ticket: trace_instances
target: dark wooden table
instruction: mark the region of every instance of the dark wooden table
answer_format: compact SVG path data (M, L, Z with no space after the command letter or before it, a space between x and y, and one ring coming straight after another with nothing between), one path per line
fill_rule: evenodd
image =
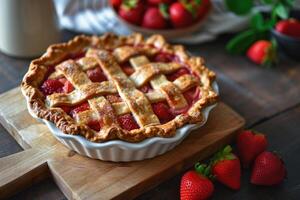
M187 47L189 51L197 55L203 56L207 61L207 65L212 69L217 72L221 95L221 99L232 107L245 118L247 122L246 127L260 131L267 135L269 142L269 149L279 152L286 164L288 172L288 179L281 185L274 187L259 187L251 185L249 182L250 171L243 171L242 186L239 191L232 191L217 183L213 199L241 199L245 200L260 199L264 200L275 199L300 199L300 98L300 62L295 61L281 55L281 62L276 68L268 69L257 66L248 61L244 56L233 56L225 53L224 46L229 37L227 36L222 36L215 41L204 44ZM22 78L27 69L30 59L20 59L12 58L0 53L0 94L19 85ZM53 181L54 180L48 179L14 196L12 199L66 199L60 191ZM139 197L136 199L171 199L179 199L179 188L181 173ZM23 150L4 129L0 124L0 157L6 156ZM65 32L63 40L67 40L74 36L74 33Z

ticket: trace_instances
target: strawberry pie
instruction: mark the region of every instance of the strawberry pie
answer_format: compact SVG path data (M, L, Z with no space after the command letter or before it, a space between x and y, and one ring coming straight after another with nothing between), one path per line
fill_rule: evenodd
M54 123L60 130L66 134L80 135L94 142L101 142L117 139L132 142L138 142L151 137L173 137L177 129L189 123L197 123L203 121L202 110L206 107L216 102L218 96L212 88L212 84L215 79L215 73L206 68L201 57L190 56L181 45L169 45L161 35L153 35L145 40L139 33L128 36L119 36L111 34L106 34L100 37L92 36L79 36L68 42L50 46L43 56L31 62L29 69L22 82L22 91L28 101L29 109L38 117Z

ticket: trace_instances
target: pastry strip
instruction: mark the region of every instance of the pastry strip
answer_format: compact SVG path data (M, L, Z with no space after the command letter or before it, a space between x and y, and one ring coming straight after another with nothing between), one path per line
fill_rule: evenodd
M126 103L140 127L159 124L159 120L153 112L151 105L147 97L140 91L136 89L134 84L126 75L122 70L118 64L114 59L112 55L110 55L108 51L102 50L94 50L90 52L98 61L104 72L108 77L108 79L112 80L116 86L120 96Z
M164 94L169 105L172 109L180 109L185 107L188 106L188 105L186 101L181 92L177 86L171 82L167 80L166 76L162 74L158 74L150 80L150 83L154 90L158 90L160 91ZM130 62L134 69L138 71L144 66L149 66L154 65L152 66L157 66L156 64L150 63L148 59L144 56L140 56L138 57L132 58L131 57ZM177 66L178 66L177 64L176 69L178 69ZM175 69L174 65L172 68L174 67L174 69Z
M66 94L60 93L55 93L51 95L47 96L47 103L49 107L64 105L75 105L89 98L99 95L113 94L118 92L117 91L112 82L106 81L99 83L93 83L88 77L81 69L76 62L72 60L68 60L57 66L57 70L59 70L67 79L67 80L71 82L75 89L75 90L70 93Z

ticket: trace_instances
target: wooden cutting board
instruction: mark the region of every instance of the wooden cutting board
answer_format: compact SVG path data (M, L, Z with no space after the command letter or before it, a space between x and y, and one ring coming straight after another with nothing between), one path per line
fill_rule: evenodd
M19 87L0 95L0 122L25 150L20 152L0 159L0 197L5 198L51 175L58 186L69 199L131 199L148 190L156 186L163 181L190 167L197 161L206 158L218 149L232 140L238 130L242 128L245 122L243 118L236 113L229 107L222 102L211 112L207 124L203 127L193 132L177 147L164 155L151 159L142 161L125 163L116 163L90 159L79 155L68 149L54 138L45 125L38 122L31 117L27 111L26 104Z

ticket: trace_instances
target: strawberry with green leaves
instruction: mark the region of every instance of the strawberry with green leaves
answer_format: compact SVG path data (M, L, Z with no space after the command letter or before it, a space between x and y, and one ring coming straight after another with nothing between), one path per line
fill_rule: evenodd
M255 161L254 164L251 176L251 183L256 185L260 185L269 186L278 184L282 182L286 176L287 174L286 169L282 160L275 154L274 153L265 151L258 156Z
M300 38L300 21L296 19L289 19L285 20L282 20L277 23L275 27L276 31L280 32L281 33L292 37L299 38Z
M172 25L176 28L181 28L189 26L194 23L196 11L194 7L189 3L183 2L176 2L172 4L171 5L169 9L170 17Z
M252 44L248 50L247 51L247 57L255 63L261 65L266 65L268 66L274 63L276 63L277 59L276 50L276 44L266 40L259 40Z
M210 168L205 165L200 165L198 162L195 166L196 171L192 170L189 171L184 174L181 180L180 191L180 200L204 200L209 199L212 195L214 190L214 186L210 179L209 178Z
M165 4L160 4L158 8L156 7L151 7L147 9L144 15L142 25L143 27L151 29L163 29L167 27L167 20L169 17L167 10L167 5Z
M238 135L237 140L237 145L238 153L242 163L243 167L247 168L255 159L259 154L266 150L267 146L268 143L265 135L263 134L254 132L250 130L244 130Z
M142 21L143 17L144 7L141 1L137 0L124 0L121 5L118 13L120 17L129 22L133 24L140 25Z
M240 189L241 181L240 182L241 176L241 172L240 161L238 157L232 153L232 147L228 145L222 150L216 153L210 165L211 165L212 175L221 183L227 186L232 189L236 190Z

